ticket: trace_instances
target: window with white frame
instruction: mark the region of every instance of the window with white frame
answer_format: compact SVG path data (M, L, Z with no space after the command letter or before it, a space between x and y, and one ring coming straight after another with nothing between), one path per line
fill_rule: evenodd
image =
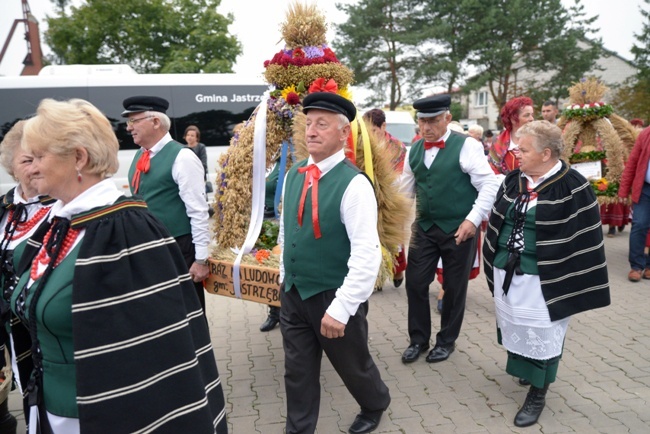
M475 107L483 107L487 106L488 102L488 92L486 91L480 91L475 94Z

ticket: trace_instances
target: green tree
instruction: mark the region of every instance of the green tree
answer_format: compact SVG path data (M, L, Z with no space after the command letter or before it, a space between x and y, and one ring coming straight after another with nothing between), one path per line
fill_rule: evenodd
M461 0L452 2L437 0L425 0L421 1L411 1L411 18L406 41L418 49L418 59L413 64L414 92L418 93L424 88L429 88L435 85L442 87L450 94L455 87L464 82L470 70L470 60L473 54L475 47L482 43L485 36L481 30L490 24L482 23L483 2Z
M650 10L644 10L643 7L639 7L640 12L644 19L642 30L640 34L635 34L635 38L639 44L635 43L631 49L638 70L637 74L620 87L613 98L612 104L616 109L618 114L628 119L637 118L641 118L647 123L650 119ZM650 0L644 0L646 7L650 6Z
M639 44L637 46L636 42L631 49L631 51L634 56L636 65L639 69L639 73L637 74L637 78L642 79L650 79L650 10L645 10L640 5L639 10L644 19L642 30L640 34L635 34L635 38ZM646 7L650 7L650 0L644 0Z
M481 72L479 81L487 83L492 97L498 107L502 107L509 98L524 94L533 94L540 99L556 99L566 95L566 89L586 73L594 70L596 61L602 52L600 39L585 43L590 27L598 16L587 18L580 0L576 0L572 8L566 9L559 0L481 0L483 18L477 21L479 27L471 30L485 35L475 47L468 62Z
M215 11L221 0L89 0L79 7L71 7L69 16L62 11L59 16L47 19L48 29L44 37L55 55L54 63L77 64L110 64L121 63L128 64L139 72L150 73L165 72L170 73L231 72L237 56L241 53L241 45L234 36L228 34L227 29L233 19L232 15L224 16Z
M336 4L338 8L342 9L348 14L348 21L336 26L337 38L332 42L336 52L343 62L352 69L355 75L355 83L373 90L374 94L366 102L373 105L382 105L388 93L390 111L396 109L407 95L405 85L411 78L411 64L414 54L404 40L407 36L407 24L410 19L408 0L360 0L357 4L349 5Z
M60 14L63 14L66 8L70 2L70 0L51 0L51 1L57 8Z

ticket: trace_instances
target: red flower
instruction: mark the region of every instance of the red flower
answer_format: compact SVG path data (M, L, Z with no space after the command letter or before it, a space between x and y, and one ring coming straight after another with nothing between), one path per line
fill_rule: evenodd
M305 55L304 51L300 48L295 48L293 51L293 58L304 58L305 56Z
M300 103L300 99L298 95L294 92L289 92L286 97L286 100L288 104L293 105Z
M338 87L336 83L333 79L329 79L326 83L324 78L319 78L313 82L309 88L309 93L319 92L323 92L338 93Z
M606 191L608 187L603 183L599 183L597 187L598 190L601 191Z

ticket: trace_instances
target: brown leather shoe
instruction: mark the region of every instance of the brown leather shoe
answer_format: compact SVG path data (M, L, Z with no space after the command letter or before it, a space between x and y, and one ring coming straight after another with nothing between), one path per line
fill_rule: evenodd
M628 279L633 282L638 282L641 280L643 272L640 270L633 269L629 272L628 277Z
M650 268L646 268L643 273L643 279L650 279Z

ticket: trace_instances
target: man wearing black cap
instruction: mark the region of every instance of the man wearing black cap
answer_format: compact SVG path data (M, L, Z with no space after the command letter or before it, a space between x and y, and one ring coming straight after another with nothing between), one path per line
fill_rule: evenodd
M169 104L165 99L153 96L135 96L123 100L124 111L121 116L127 117L127 130L133 138L135 144L141 147L134 159L128 173L131 193L142 197L153 215L160 219L175 239L182 251L189 269L189 273L194 282L201 305L205 311L205 300L202 281L208 277L209 271L207 263L209 238L208 221L208 206L206 202L202 163L190 149L173 140L169 132L171 121L166 114Z
M409 249L406 273L406 289L408 301L408 324L410 345L404 352L401 360L405 363L415 362L422 352L428 350L431 336L431 312L429 298L429 286L435 277L438 261L442 257L443 268L444 294L440 329L436 336L435 345L426 358L427 362L439 362L447 359L454 350L463 320L468 282L477 247L477 228L486 217L493 203L499 184L485 157L482 145L473 138L451 130L447 127L452 117L449 111L451 100L450 95L439 95L414 101L413 107L417 110L418 124L423 138L413 144L406 158L401 182L403 191L417 197L417 218L412 227L413 240Z
M355 119L356 109L350 101L334 93L312 93L305 97L303 105L306 116L306 140L310 158L292 166L286 177L280 230L283 237L283 255L279 270L282 282L280 323L285 353L285 385L287 397L286 433L314 433L318 419L320 399L320 367L323 350L361 408L349 430L350 433L369 433L376 429L383 413L390 403L390 395L369 352L368 346L367 301L373 291L381 260L381 251L377 229L377 204L372 183L345 156L343 149L350 131L350 121Z

